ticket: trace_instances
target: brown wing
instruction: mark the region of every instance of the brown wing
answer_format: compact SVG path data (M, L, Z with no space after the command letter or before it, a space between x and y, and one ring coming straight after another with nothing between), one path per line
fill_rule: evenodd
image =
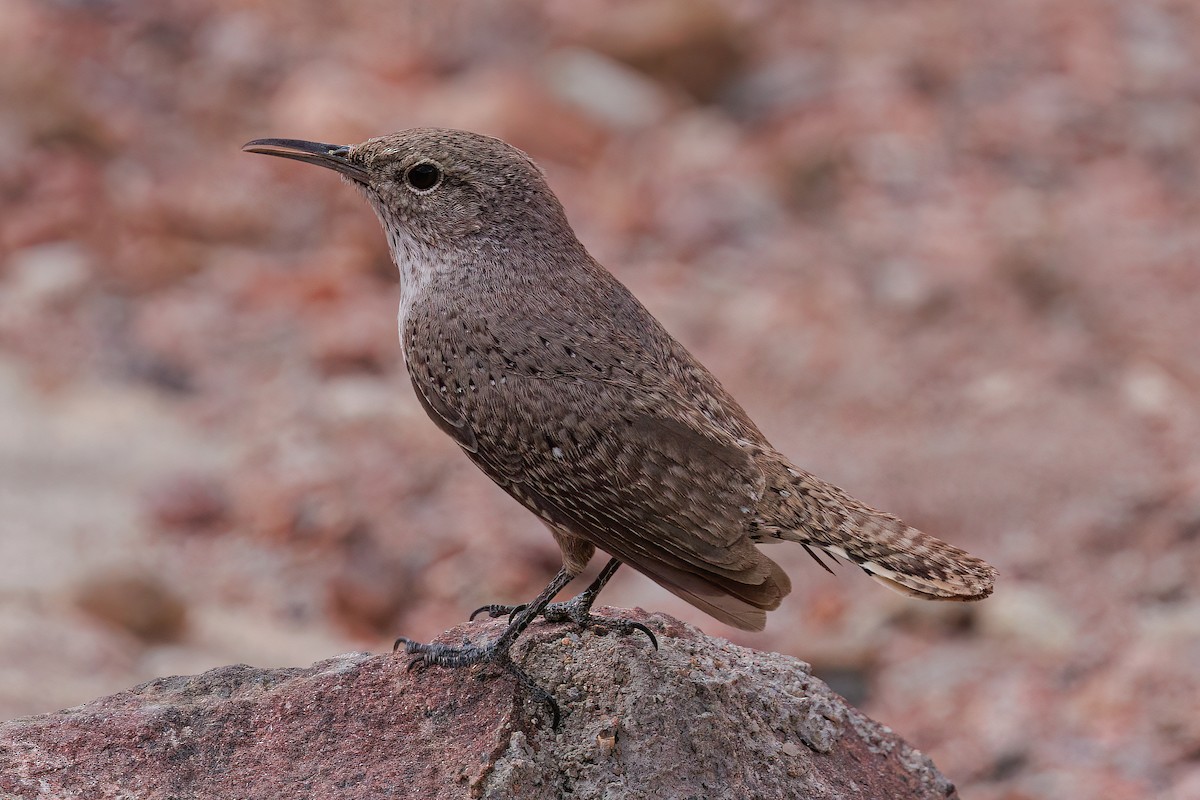
M422 403L442 429L452 435L482 470L531 510L651 577L661 585L722 621L746 629L762 629L766 611L775 608L791 588L786 574L751 542L752 512L766 482L736 438L719 430L702 431L687 422L686 410L672 408L668 397L652 395L621 382L572 374L524 375L510 371L474 377L409 368Z

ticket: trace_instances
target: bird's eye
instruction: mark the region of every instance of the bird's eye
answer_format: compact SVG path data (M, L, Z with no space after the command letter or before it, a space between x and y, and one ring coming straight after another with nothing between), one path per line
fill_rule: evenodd
M440 184L443 176L442 171L435 164L428 162L421 162L409 168L404 175L405 180L411 188L420 193L429 192Z

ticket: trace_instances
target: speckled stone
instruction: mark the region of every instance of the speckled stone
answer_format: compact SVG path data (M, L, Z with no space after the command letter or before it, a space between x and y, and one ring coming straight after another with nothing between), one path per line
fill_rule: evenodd
M793 658L736 647L664 615L610 610L643 621L659 635L661 651L650 650L644 637L574 632L569 626L536 624L517 650L518 661L558 698L564 716L558 730L549 729L544 707L526 702L508 677L491 669L406 671L405 656L351 653L303 668L260 669L242 665L222 667L197 676L161 678L75 708L0 724L0 796L7 798L271 798L294 797L385 798L648 798L957 798L954 787L926 758L884 727L868 719L811 675L808 665ZM478 640L498 634L503 623L488 620L447 631L442 641Z

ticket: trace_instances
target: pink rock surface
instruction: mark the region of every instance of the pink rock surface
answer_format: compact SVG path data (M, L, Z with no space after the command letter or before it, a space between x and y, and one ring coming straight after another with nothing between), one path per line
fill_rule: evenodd
M847 704L795 658L743 649L663 615L627 612L657 631L662 647L654 653L643 638L578 632L567 626L536 625L519 646L518 660L557 697L564 715L558 730L550 729L544 708L525 701L510 678L490 669L406 671L407 657L351 653L304 668L262 669L236 664L192 676L163 678L65 711L0 724L0 794L7 798L280 798L284 797L557 798L805 797L810 798L956 798L954 787L921 753ZM496 635L501 621L467 624L444 634L445 642Z

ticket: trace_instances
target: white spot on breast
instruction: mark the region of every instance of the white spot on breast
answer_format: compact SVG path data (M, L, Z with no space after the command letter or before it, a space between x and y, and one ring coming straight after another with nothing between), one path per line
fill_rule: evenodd
M551 453L554 458L558 460L564 459L564 452L561 447L556 446L552 448Z

